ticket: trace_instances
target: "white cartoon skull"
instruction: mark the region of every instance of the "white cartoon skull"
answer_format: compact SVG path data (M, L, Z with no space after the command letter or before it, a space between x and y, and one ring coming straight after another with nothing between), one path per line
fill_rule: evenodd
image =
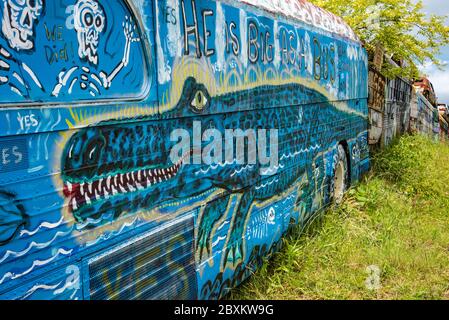
M97 65L98 63L98 52L99 36L105 29L106 20L103 8L96 0L79 0L76 4L74 10L74 18L75 16L74 26L77 33L79 46L79 55L81 59L86 59L91 63Z
M8 41L11 48L18 50L29 50L34 48L34 26L41 15L44 7L44 0L3 0L2 33Z

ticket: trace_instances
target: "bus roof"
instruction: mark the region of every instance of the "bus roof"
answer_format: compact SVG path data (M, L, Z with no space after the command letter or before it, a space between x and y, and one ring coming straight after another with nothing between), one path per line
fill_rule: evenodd
M359 38L344 20L328 11L316 6L305 0L237 0L237 1L261 8L274 14L280 14L292 19L298 20L316 27L341 36L357 42L360 42Z

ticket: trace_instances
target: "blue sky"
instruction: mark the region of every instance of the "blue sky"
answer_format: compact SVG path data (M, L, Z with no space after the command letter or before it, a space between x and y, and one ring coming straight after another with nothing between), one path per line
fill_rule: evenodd
M442 71L430 64L425 65L422 71L424 74L428 75L435 88L437 96L439 97L439 102L444 103L449 103L449 46L442 49L442 53L439 58L443 61L448 63L448 66ZM425 7L424 9L426 13L431 13L441 15L449 15L449 1L445 0L423 0ZM449 26L449 18L447 22Z

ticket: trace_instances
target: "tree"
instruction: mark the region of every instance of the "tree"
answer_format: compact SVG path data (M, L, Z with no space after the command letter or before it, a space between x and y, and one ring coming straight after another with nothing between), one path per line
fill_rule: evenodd
M382 73L388 77L402 76L412 78L416 78L419 74L418 66L430 61L442 69L444 65L438 58L441 48L449 43L449 28L446 24L447 16L427 15L423 12L423 4L421 0L416 2L412 0L310 0L315 4L330 11L343 18L349 24L364 43L369 53L373 53L377 44L381 45L389 56L396 61L404 61L405 65L398 67L394 67L386 63L383 68Z

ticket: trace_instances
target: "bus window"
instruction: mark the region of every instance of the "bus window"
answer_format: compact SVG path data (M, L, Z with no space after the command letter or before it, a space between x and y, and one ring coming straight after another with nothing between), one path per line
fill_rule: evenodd
M145 94L148 84L148 73L146 61L144 40L136 18L126 1L80 0L37 0L33 1L1 0L0 12L2 20L0 43L0 104L33 103L70 103L78 101L122 99L139 99Z

